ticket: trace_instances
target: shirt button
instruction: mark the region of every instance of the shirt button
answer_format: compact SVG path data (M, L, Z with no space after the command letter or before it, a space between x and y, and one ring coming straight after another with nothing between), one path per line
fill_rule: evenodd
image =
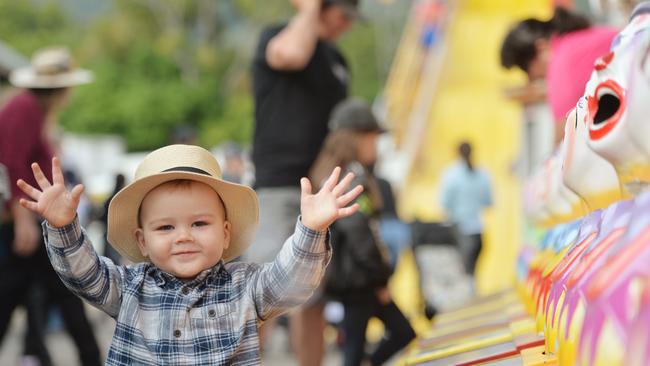
M179 330L175 330L173 334L174 334L174 337L179 338L181 335L181 331Z
M182 293L185 295L189 294L190 291L189 288L185 287L182 289Z
M210 309L208 312L209 317L215 317L216 313L214 309Z

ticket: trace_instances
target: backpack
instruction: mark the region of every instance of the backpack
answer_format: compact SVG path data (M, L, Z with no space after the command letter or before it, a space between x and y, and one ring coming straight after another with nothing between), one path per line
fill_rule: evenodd
M324 280L325 294L335 298L340 298L346 295L364 290L373 290L386 285L392 271L379 246L383 245L378 240L371 229L367 218L362 213L357 213L352 216L335 222L330 228L332 248L332 258L326 272Z

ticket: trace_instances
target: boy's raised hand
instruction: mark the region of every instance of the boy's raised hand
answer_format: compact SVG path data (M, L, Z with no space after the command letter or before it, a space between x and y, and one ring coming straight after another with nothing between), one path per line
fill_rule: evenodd
M353 201L363 190L363 186L359 185L346 192L349 185L354 178L354 174L348 173L339 183L339 179L341 171L340 167L336 167L320 189L316 194L312 194L312 189L311 182L306 178L301 178L301 213L303 225L315 231L324 231L335 221L340 218L344 218L353 214L359 209L359 205L355 203L347 208L346 205Z
M70 191L66 189L62 172L59 160L56 157L52 159L52 170L53 180L52 184L45 176L38 163L32 163L31 167L35 178L40 188L40 191L19 178L17 182L18 187L34 201L21 198L19 202L24 207L38 214L48 221L49 225L56 227L63 227L73 222L80 199L80 197L84 189L83 185L79 184Z

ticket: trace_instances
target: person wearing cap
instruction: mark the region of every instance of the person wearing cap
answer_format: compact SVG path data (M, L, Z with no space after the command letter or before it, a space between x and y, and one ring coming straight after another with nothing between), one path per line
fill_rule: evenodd
M300 177L307 175L317 155L328 132L327 121L334 106L348 96L349 74L346 60L334 43L343 34L349 30L353 22L359 18L358 0L291 0L297 11L287 24L273 25L262 31L252 64L252 75L255 112L255 124L252 148L252 160L255 170L255 187L261 203L260 224L266 235L257 239L245 256L249 260L261 263L271 261L279 250L278 241L292 231L293 218L298 213L300 192L297 182ZM322 339L310 330L322 324L320 303L309 303L302 309L291 314L290 324L292 344L300 365L320 365L324 352ZM271 328L271 324L267 324L266 331Z
M90 82L93 76L89 71L77 68L68 50L59 46L39 50L33 55L30 65L11 71L9 80L12 85L23 90L9 100L0 111L0 165L6 166L11 183L19 179L35 184L29 165L35 161L47 168L53 155L54 146L51 132L55 129L59 113L66 104L72 88ZM7 257L0 267L0 338L5 334L14 309L21 301L27 301L26 295L35 285L44 288L48 301L58 305L67 328L79 350L81 361L84 365L100 365L100 352L91 328L85 315L82 302L66 289L54 272L43 247L43 240L39 224L40 218L19 205L19 199L25 197L15 184L11 184L11 197L6 206L8 213L0 225L0 244ZM37 313L40 306L28 306L29 332L33 335L27 338L25 354L36 356L42 365L51 363L43 341L43 325L37 321L45 316Z
M257 365L261 363L258 327L266 321L305 301L319 284L331 256L327 228L336 220L353 214L358 208L357 204L345 207L363 191L361 186L346 190L354 175L349 173L339 181L341 169L335 167L318 193L312 194L310 179L301 178L301 212L295 224L295 231L285 242L274 262L262 265L231 260L239 256L251 243L258 224L258 202L255 192L248 187L222 180L220 167L213 155L201 147L189 145L170 145L149 153L137 167L134 181L117 193L109 205L108 224L108 240L120 254L135 264L118 266L108 259L98 256L77 218L76 209L84 186L78 185L68 192L57 157L52 159L52 181L47 178L37 163L31 165L38 189L19 179L17 185L30 199L20 199L20 205L46 218L43 227L47 250L54 268L71 290L115 319L117 323L106 365Z
M337 105L332 114L329 125L331 130L317 159L311 174L313 182L323 182L329 169L339 165L346 171L353 172L356 177L354 183L364 186L364 193L356 199L361 208L357 213L337 221L332 227L333 257L324 282L325 294L341 302L344 308L344 316L341 326L343 333L343 357L345 366L381 365L406 346L415 336L415 332L406 318L393 301L387 286L392 272L387 251L379 236L378 220L383 204L380 191L371 168L377 160L377 139L384 130L379 124L367 103L360 99L351 98ZM386 330L377 348L369 356L365 352L367 323L371 317L377 317L383 322Z

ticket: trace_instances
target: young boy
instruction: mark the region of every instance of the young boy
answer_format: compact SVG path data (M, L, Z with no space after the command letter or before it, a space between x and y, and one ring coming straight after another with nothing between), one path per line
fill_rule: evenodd
M173 365L260 364L258 328L263 322L307 300L319 283L332 254L327 239L327 227L336 220L355 213L359 205L345 206L354 200L363 189L359 186L345 193L354 176L349 174L339 182L340 168L335 169L319 192L312 194L310 180L301 179L301 214L294 233L286 242L274 262L262 265L239 262L225 263L241 254L251 242L258 220L257 196L250 188L221 180L220 166L208 151L196 146L172 145L153 151L138 166L134 182L119 192L110 203L108 221L108 240L121 254L136 263L129 266L117 266L108 259L97 255L76 217L76 209L84 186L78 185L69 192L65 189L59 161L52 159L52 185L37 164L31 164L40 191L21 180L17 184L33 201L21 198L20 204L45 218L43 228L49 256L54 268L67 286L78 295L116 319L116 328L106 365Z

